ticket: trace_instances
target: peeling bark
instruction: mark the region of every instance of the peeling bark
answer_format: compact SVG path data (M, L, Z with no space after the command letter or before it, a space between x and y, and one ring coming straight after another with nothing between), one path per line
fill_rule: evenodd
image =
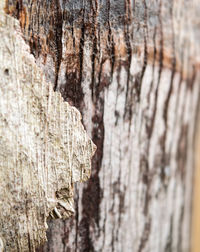
M26 42L30 45L31 53L35 56L37 65L41 67L47 80L61 93L63 98L82 112L84 125L97 147L97 151L92 162L92 175L87 184L76 188L76 214L74 218L64 221L50 221L50 227L47 234L49 242L39 251L135 251L139 252L172 251L188 251L190 246L190 227L193 174L193 149L200 95L200 75L199 71L200 61L199 5L198 0L187 1L183 0L174 1L162 0L137 1L119 0L91 1L87 0L77 1L54 1L24 1L8 0L5 9L7 13L19 19Z
M73 201L73 186L74 182L87 180L90 176L91 164L91 158L94 153L95 147L91 140L88 138L81 122L81 116L77 109L64 102L60 94L53 92L52 86L47 84L42 73L37 66L33 56L29 53L29 48L25 43L20 32L19 22L13 18L0 12L0 73L1 77L0 84L0 165L0 252L4 246L5 251L34 251L42 243L46 240L47 221L48 215L52 218L66 218L70 216L74 213Z

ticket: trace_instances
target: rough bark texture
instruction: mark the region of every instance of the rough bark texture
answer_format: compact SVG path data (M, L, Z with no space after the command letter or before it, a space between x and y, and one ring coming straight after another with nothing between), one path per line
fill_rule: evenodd
M191 199L193 175L193 143L195 135L196 117L200 95L200 61L199 0L171 0L116 0L69 0L34 1L22 0L8 0L5 9L7 13L19 19L25 40L29 45L38 65L43 71L48 81L52 83L55 90L60 91L65 100L79 108L83 116L84 125L97 146L97 151L93 160L92 176L87 185L76 187L76 214L74 218L64 221L49 221L48 242L40 251L125 251L148 252L189 251L190 238Z
M45 82L44 77L35 63L34 57L30 54L29 49L21 36L19 23L16 19L4 14L0 9L0 73L1 77L0 82L0 192L0 251L2 251L2 246L8 251L35 251L36 247L46 240L47 218L49 215L53 218L67 218L74 212L73 199L73 186L74 182L87 180L90 176L91 164L91 158L94 153L95 147L91 140L88 138L81 122L81 116L77 109L64 102L60 94L53 91L52 87Z

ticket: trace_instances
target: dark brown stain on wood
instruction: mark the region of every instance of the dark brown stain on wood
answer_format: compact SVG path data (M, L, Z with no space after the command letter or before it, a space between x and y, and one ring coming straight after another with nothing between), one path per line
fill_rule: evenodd
M151 229L151 220L149 217L144 225L144 227L141 241L140 242L139 249L138 247L138 252L142 252L145 248L146 243L148 240Z
M92 138L97 147L97 150L92 162L92 174L91 178L83 190L82 205L83 205L82 218L80 222L79 228L81 231L80 237L81 239L81 247L80 251L95 251L94 247L93 247L91 238L90 233L91 227L95 228L95 225L99 226L100 212L100 206L101 200L103 196L102 191L100 184L99 172L101 168L102 161L103 155L104 133L103 113L104 109L103 91L99 92L101 93L96 92L95 95L96 95L95 99L96 103L95 105L96 111L93 117L93 121L94 125L92 134Z

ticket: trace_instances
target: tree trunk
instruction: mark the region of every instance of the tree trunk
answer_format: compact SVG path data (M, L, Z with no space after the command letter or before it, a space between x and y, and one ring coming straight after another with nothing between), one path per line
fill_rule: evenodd
M85 128L97 146L97 150L92 163L92 175L87 184L76 186L75 207L75 216L66 220L49 220L48 241L39 251L113 251L160 252L177 251L185 252L190 250L191 205L193 178L194 143L200 96L200 58L200 48L199 44L200 32L199 5L198 0L185 1L159 0L136 0L115 0L45 1L10 0L6 2L5 11L19 20L26 41L29 45L38 65L45 75L46 81L52 83L55 91L60 91L64 99L81 111Z

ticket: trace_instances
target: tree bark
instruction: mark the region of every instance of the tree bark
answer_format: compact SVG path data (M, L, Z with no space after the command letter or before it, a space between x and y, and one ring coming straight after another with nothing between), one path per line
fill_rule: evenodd
M81 122L81 116L77 109L65 102L59 93L54 92L52 86L45 81L43 75L37 66L33 57L28 50L29 48L25 43L20 32L20 27L18 21L2 12L0 7L0 73L1 77L0 82L0 196L0 251L21 251L34 251L42 243L46 240L47 218L66 218L72 215L74 211L73 200L73 186L74 182L87 180L89 178L91 169L91 158L95 149L94 145L87 135Z
M197 0L185 1L161 0L157 1L121 0L94 1L84 0L19 1L9 0L5 7L5 12L19 19L25 40L29 45L38 65L44 73L47 81L52 83L55 91L61 92L63 98L81 111L85 128L97 146L97 150L92 163L92 176L86 185L76 187L75 217L67 220L53 220L49 221L48 242L38 250L43 251L126 251L147 252L189 251L190 245L191 205L193 178L194 143L200 96L200 58L200 49L199 44L200 32L199 5Z

